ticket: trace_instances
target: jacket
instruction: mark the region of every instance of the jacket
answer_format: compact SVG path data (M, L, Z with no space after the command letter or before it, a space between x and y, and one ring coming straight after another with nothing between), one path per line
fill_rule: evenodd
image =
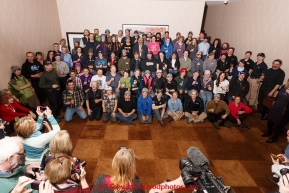
M196 78L198 79L194 80L193 77L189 77L187 80L186 84L187 90L192 90L194 89L198 91L199 93L201 89L201 82L200 78ZM192 84L195 80L196 81L196 83L194 85Z
M175 79L177 83L177 91L181 90L185 91L183 90L187 90L186 85L187 79L186 75L183 79L179 76L175 78Z
M38 82L39 80L39 78L30 77L32 76L30 75L34 75L44 71L44 68L43 67L38 61L34 60L33 63L32 63L27 60L26 59L25 63L22 64L21 74L27 79L32 82Z
M244 111L245 114L250 114L252 111L252 109L248 107L248 106L241 102L240 103L238 106L236 106L234 101L233 101L229 103L230 112L232 116L236 119L238 118L238 111Z
M0 104L0 117L1 117L3 121L9 122L13 121L16 117L20 117L27 116L29 114L30 110L25 107L21 105L17 102L13 102L12 104L8 106L4 104ZM14 109L15 111L15 112L13 111ZM19 111L20 109L20 113Z
M136 88L137 87L139 91L141 90L142 86L142 82L143 82L141 77L140 75L137 79L135 76L136 75L133 75L130 80L131 82L131 88Z
M150 93L152 90L152 83L153 79L151 75L148 79L146 76L143 76L142 81L142 87L145 88L149 89Z
M130 59L127 57L126 59L122 58L119 59L118 64L118 70L120 71L129 70L130 68Z
M184 57L183 57L179 59L180 63L180 68L186 68L188 72L189 71L190 71L192 66L191 61L190 57L189 59L188 57L185 61Z
M175 69L176 67L179 71L180 67L180 63L179 59L176 59L175 65ZM172 59L169 60L168 69L172 69L173 71L172 63Z
M93 55L94 57L97 56L97 52L96 47L97 47L99 43L97 41L91 42L89 41L91 40L87 41L85 49L85 54L88 54L88 52L90 48L93 49Z
M89 108L93 111L99 109L103 108L102 107L102 102L95 103L96 98L97 99L101 99L102 97L102 91L100 90L96 90L95 95L93 92L91 87L87 93L89 105Z
M166 60L167 58L168 60L171 56L173 51L173 47L172 44L169 43L167 46L167 44L163 44L161 48L161 51L165 53Z
M159 89L163 91L165 90L166 79L162 77L160 78L155 77L157 78L153 79L153 82L152 87L154 92L157 90L155 89Z
M140 57L140 58L145 59L147 57L148 47L147 46L143 44L141 47L143 49L139 50L140 47L138 43L136 44L135 44L133 49L133 53L137 51L138 53L139 51Z
M186 102L185 100L184 111L189 113L191 114L194 111L198 111L197 114L200 115L204 110L204 104L202 98L201 99L198 95L195 100L194 102L191 97L187 98Z
M229 85L229 94L232 96L241 96L239 97L244 98L247 94L249 90L249 84L248 82L243 80L244 81L240 81L239 79L234 79L233 81L232 79Z
M146 117L151 115L152 105L152 98L149 96L148 96L145 98L142 97L142 95L140 95L137 101L137 111L138 111L140 115L144 116L144 112Z
M200 78L201 82L201 90L213 92L214 84L213 80L211 78L207 81L204 81L204 77L202 77ZM208 90L209 85L212 89L210 90Z
M220 101L216 104L214 100L212 100L207 103L206 112L209 112L209 109L215 109L214 114L217 114L224 110L225 110L227 115L231 114L230 113L230 110L228 106L223 100L218 100Z
M233 70L234 71L229 71L228 75L233 77L230 79L232 80L237 79L239 74L239 72L245 72L246 73L246 77L248 77L248 73L249 73L247 69L245 68L241 71L238 70L238 67L234 67Z
M69 72L70 71L68 66L67 63L66 63L62 61L61 60L58 64L55 60L52 64L55 69L57 73L57 76L60 77L66 77ZM63 72L63 74L60 74L60 72Z
M136 69L140 69L141 72L141 63L142 59L140 58L137 60L133 59L130 60L130 69L131 71L135 71ZM136 67L136 62L138 61L138 67Z
M142 59L141 66L142 71L149 70L151 72L155 72L156 70L156 61L153 57L152 59L147 59L147 58L143 60Z
M178 98L176 99L176 103L173 98L170 98L168 101L168 110L175 112L179 110L179 111L183 111L183 108L181 100Z

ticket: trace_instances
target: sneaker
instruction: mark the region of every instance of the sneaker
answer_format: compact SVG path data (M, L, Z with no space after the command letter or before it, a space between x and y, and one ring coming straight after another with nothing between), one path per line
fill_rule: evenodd
M211 124L218 130L220 130L219 123L220 122L215 122Z
M224 122L224 126L228 128L232 127L231 126L230 124L225 121Z
M190 124L190 120L187 116L186 121L187 122L185 123Z
M130 124L135 126L135 122L133 121L131 121Z

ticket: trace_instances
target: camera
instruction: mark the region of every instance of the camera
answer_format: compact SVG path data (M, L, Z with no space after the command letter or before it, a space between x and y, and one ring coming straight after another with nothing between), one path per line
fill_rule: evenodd
M31 184L31 189L35 190L39 190L39 186L41 182L41 181L38 180L34 180Z
M77 173L79 176L81 173L81 168L85 166L86 165L86 161L81 161L83 162L73 165L72 169L71 174Z

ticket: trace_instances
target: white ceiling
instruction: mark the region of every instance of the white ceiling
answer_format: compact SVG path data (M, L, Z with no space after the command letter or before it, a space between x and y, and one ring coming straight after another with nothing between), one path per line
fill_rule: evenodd
M206 1L206 4L209 6L213 5L224 4L224 0L208 0L210 1ZM228 0L228 3L237 1L241 1L239 0Z

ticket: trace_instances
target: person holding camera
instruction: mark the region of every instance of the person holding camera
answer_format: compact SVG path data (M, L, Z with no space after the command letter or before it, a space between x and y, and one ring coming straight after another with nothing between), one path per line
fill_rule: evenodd
M142 193L146 192L143 189L142 184L136 173L136 164L135 160L136 156L133 150L131 149L123 149L121 148L115 155L112 161L112 171L113 175L111 176L103 174L99 176L98 177L94 183L91 193L104 193L125 192Z
M38 120L35 123L34 119L28 116L20 118L15 124L14 127L17 134L17 135L23 139L23 143L26 154L26 163L39 163L40 165L44 152L48 149L48 145L51 140L60 130L58 123L52 114L52 112L48 106L45 111L41 111L40 107L37 107ZM43 134L39 131L43 128L43 124L48 128L48 132ZM47 118L47 121L43 122L44 116L48 117ZM48 121L52 126L52 130L50 127Z

